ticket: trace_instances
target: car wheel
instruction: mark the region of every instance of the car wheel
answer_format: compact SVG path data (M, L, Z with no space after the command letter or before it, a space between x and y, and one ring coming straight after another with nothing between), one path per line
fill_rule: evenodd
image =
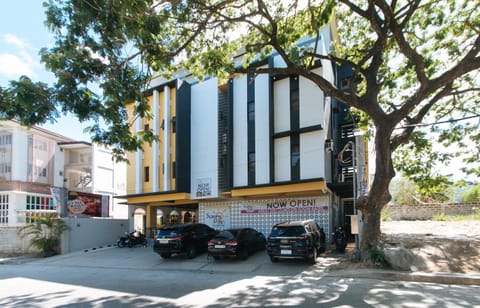
M220 260L222 258L219 256L214 256L212 257L216 260Z
M275 256L270 256L270 259L272 263L275 263L279 261L278 258L274 257Z
M311 264L315 264L316 263L317 255L317 248L315 247L314 246L312 256L309 260L310 265Z
M162 258L167 259L171 257L171 253L161 253L160 255Z
M195 258L197 253L195 248L194 245L189 245L191 246L188 246L186 254L188 259L190 259Z

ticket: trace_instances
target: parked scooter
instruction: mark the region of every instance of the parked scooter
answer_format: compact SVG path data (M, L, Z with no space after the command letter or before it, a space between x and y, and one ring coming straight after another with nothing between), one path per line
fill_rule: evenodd
M117 246L120 248L125 247L125 246L132 247L137 245L141 245L145 247L147 246L147 240L145 236L140 232L139 231L129 232L125 232L125 235L121 237L120 238L117 242Z
M333 235L333 242L335 245L335 251L340 253L344 253L347 245L347 236L345 230L340 226L335 229L335 230L332 235Z

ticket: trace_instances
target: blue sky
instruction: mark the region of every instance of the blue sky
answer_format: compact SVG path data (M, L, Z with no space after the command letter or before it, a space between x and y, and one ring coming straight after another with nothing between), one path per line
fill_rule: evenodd
M54 40L53 36L44 25L45 16L42 4L43 0L18 0L14 1L3 1L0 13L0 85L5 88L8 84L9 80L18 80L19 76L26 75L36 82L41 81L51 84L54 80L52 74L46 71L40 61L39 52L42 47L49 47L53 46ZM73 117L60 118L57 123L42 125L44 128L74 139L81 141L90 141L90 136L83 134L83 130L88 124L80 123Z

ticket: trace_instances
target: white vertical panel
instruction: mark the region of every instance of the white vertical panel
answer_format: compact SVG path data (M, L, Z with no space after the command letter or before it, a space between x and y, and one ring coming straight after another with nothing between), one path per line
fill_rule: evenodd
M289 181L291 179L290 148L290 137L281 138L275 139L275 182Z
M322 124L320 125L324 126L324 94L316 84L306 78L300 77L299 84L300 115L300 127L307 127ZM322 69L320 68L312 71L320 75L322 74Z
M157 192L159 189L159 144L157 140L152 141L152 156L153 154L152 161L152 192ZM153 94L153 132L156 137L159 133L159 108L160 104L159 99L159 91L154 89Z
M218 197L218 175L217 171L218 155L218 89L216 78L213 78L191 86L191 183L191 194L192 198L211 197ZM196 195L199 183L209 183L211 195Z
M248 160L247 156L248 150L247 107L247 76L243 76L238 78L233 79L233 116L234 120L233 127L233 157L234 161L233 168L233 184L235 187L242 186L246 186L248 183Z
M170 145L170 106L171 102L170 95L170 87L166 86L164 88L164 162L163 160L164 168L164 191L170 191L170 172L171 174L170 167L170 150L171 152Z
M320 178L325 176L324 172L325 168L324 157L325 153L324 148L324 131L316 131L315 132L305 133L300 135L300 180L315 178Z
M274 120L274 133L290 130L290 84L289 78L285 78L274 82L274 113L275 111Z
M269 75L258 75L255 80L255 170L256 184L262 184L269 183L270 179L270 154L269 147L270 143L269 122Z
M143 153L141 150L137 150L135 156L135 193L140 194L138 193L142 193L142 185L143 177L142 179L143 169ZM135 132L139 132L143 129L142 124L142 119L138 116L135 121Z

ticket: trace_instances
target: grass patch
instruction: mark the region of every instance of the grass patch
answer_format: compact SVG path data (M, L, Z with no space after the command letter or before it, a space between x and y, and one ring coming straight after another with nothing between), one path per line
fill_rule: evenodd
M432 218L433 221L455 221L476 220L480 220L480 209L478 208L472 208L473 213L468 215L458 215L450 216L443 213L434 215Z

